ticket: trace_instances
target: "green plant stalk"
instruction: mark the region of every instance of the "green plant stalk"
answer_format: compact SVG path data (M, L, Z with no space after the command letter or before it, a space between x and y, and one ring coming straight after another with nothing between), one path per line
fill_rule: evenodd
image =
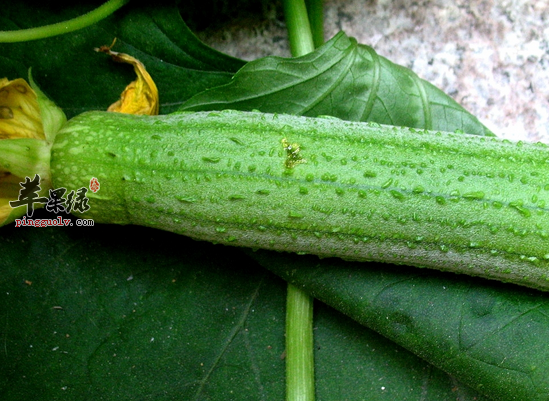
M288 283L287 292L286 319L286 400L291 401L313 401L315 396L313 341L313 299L309 295L299 288Z
M110 0L97 8L85 14L69 20L49 25L33 28L9 31L0 31L0 43L9 43L22 42L46 38L67 33L84 28L94 24L107 17L130 1L128 0Z
M313 310L314 298L288 282L287 291L286 328L286 401L313 401L315 397L314 361L313 340ZM287 26L292 56L297 57L302 56L314 51L315 45L311 27L308 16L309 8L313 8L314 4L310 2L306 5L304 0L285 0L284 3ZM315 24L319 18L315 14Z
M356 123L329 118L311 118L250 112L215 112L178 113L162 116L138 116L101 112L89 112L73 118L58 132L52 148L51 173L53 186L76 190L88 186L92 177L98 178L102 188L96 193L89 192L91 210L81 215L100 223L135 224L160 228L203 240L231 245L319 255L361 261L378 261L432 268L505 281L545 290L549 288L549 146L542 144L516 143L495 138Z
M284 0L284 12L288 33L292 56L297 57L307 54L314 51L314 43L306 7L304 0Z
M320 46L324 44L324 26L323 0L305 0L313 41L315 48Z

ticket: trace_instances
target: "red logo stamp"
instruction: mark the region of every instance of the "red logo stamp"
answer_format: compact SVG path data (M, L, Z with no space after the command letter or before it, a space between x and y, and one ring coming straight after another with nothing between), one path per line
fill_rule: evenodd
M90 181L90 190L94 193L95 193L100 189L100 185L98 180L96 179L98 178L93 177Z

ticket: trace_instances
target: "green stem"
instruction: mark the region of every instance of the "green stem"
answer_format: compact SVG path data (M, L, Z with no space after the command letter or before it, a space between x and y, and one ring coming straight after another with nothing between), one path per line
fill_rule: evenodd
M292 284L288 284L287 292L286 321L286 401L314 401L315 395L313 336L313 298ZM314 51L315 47L307 10L304 0L284 0L284 11L292 56L296 57L304 55Z
M314 51L314 44L306 8L304 0L284 0L284 10L290 45L292 56L296 57L301 56Z
M8 43L21 42L51 37L81 29L91 25L107 17L126 4L130 0L110 0L99 7L81 16L62 22L44 26L33 28L9 31L0 31L0 43Z
M323 7L323 0L305 0L309 20L313 39L314 46L317 47L321 46L324 42L324 30Z
M313 401L315 396L314 369L313 340L313 300L310 296L291 284L288 284L287 292L286 319L286 401Z

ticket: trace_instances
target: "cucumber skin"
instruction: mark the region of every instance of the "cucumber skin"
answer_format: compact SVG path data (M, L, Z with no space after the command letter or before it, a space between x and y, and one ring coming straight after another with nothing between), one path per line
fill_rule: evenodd
M101 223L134 224L159 228L202 240L223 244L338 257L348 260L389 262L463 273L549 291L549 146L460 134L432 132L323 118L311 118L248 112L225 111L218 112L175 113L163 116L139 116L102 112L88 112L74 118L58 133L52 149L51 169L54 188L76 189L88 186L92 177L97 177L101 186L97 193L88 192L90 210L81 215Z

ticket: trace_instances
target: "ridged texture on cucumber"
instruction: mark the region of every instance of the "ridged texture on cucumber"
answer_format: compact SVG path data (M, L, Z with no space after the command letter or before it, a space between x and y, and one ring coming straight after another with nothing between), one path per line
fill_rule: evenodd
M88 192L90 210L82 216L97 222L151 226L203 240L232 245L279 250L364 261L372 260L434 268L507 281L542 289L549 289L549 148L544 144L515 143L495 138L421 131L325 118L311 118L255 113L226 111L218 112L179 113L154 117L92 112L75 117L58 134L53 148L51 169L55 188L64 187L70 190L88 186L92 177L97 177L101 186L97 193Z

